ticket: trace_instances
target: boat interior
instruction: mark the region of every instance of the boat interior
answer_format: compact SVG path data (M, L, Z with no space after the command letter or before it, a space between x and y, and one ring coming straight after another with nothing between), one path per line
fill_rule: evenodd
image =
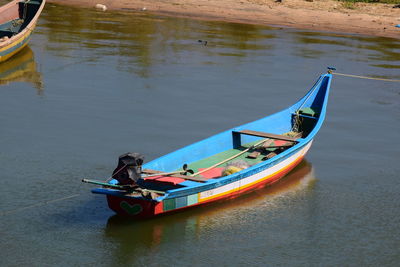
M5 37L10 38L15 35L22 31L30 22L33 18L39 9L41 4L41 1L26 0L28 1L21 1L16 5L10 7L0 12L0 39Z

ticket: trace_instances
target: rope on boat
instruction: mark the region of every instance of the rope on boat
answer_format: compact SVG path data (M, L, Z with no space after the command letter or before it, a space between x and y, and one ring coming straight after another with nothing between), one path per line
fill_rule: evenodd
M319 86L315 86L302 103L299 108L295 111L295 115L293 124L292 129L293 132L299 132L300 124L301 126L302 120L300 119L300 115L299 113L300 111L311 96L318 87L319 89ZM332 70L333 70L336 68L328 67L328 73L332 74Z
M107 182L111 181L114 177L116 175L121 171L127 166L127 164L123 164L125 165L123 166L119 169L113 174L111 174L113 175L109 177L106 181Z
M342 76L356 78L364 79L375 80L383 81L394 82L400 82L400 80L394 79L377 78L365 76L354 75L341 73L333 72L332 73L332 74Z
M52 200L46 201L28 206L7 211L1 212L0 213L1 216L7 215L15 213L28 209L32 208L46 205L52 203L64 200L73 198L78 196L81 194L76 194L72 195L56 199Z

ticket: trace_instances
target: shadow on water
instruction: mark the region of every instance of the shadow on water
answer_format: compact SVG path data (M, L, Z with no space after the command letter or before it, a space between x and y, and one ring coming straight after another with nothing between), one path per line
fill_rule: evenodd
M34 58L34 54L30 47L28 46L21 51L17 54L5 62L0 64L0 86L9 84L15 82L24 82L32 84L33 87L37 89L38 96L43 93L43 85L41 72L37 71L37 66Z
M311 164L304 159L299 165L282 180L278 183L272 186L260 189L235 199L200 207L195 208L182 212L174 214L141 221L134 221L115 215L109 218L105 230L105 237L113 241L116 245L113 258L118 260L125 264L131 264L140 253L150 253L162 244L172 243L176 241L190 240L197 239L203 231L210 227L224 225L237 222L238 213L242 215L257 212L265 213L280 208L279 199L283 197L290 197L294 194L312 190L316 180L313 173L313 169Z

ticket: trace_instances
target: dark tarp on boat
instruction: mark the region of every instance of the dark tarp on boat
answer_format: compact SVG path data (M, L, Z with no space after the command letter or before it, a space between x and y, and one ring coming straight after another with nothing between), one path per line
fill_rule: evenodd
M118 164L117 168L113 172L112 177L117 180L121 185L134 184L140 179L141 175L141 167L144 161L144 156L138 153L133 153L129 152L119 156Z

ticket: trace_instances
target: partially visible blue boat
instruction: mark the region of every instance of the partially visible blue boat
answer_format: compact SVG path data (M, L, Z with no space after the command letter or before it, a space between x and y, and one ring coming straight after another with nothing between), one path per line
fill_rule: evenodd
M98 182L84 179L84 181L101 185L103 187L92 190L93 194L106 194L109 207L118 214L138 218L145 218L174 212L216 201L220 201L238 196L258 188L276 183L302 161L310 147L325 118L329 91L333 74L328 73L320 76L318 80L305 96L293 105L279 112L261 119L228 130L168 154L145 164L141 155L134 153L127 153L120 157L118 166L113 173L112 178L104 182Z

